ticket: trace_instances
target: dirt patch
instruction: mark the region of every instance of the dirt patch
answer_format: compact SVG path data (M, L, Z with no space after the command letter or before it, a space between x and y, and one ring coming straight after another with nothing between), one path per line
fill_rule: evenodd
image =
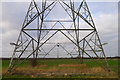
M22 76L22 75L34 77L38 77L42 76L40 77L46 76L44 77L48 76L49 77L58 75L57 76L65 75L65 76L67 75L68 77L69 74L73 76L75 75L76 77L76 75L81 76L79 75L84 76L88 76L93 75L104 76L108 77L107 76L111 77L109 76L113 77L118 74L115 74L117 73L111 71L111 72L104 71L106 70L101 67L92 67L92 68L87 66L86 64L61 64L57 66L50 67L47 65L38 65L35 67L30 67L32 66L26 67L20 67L15 70L12 75L18 75ZM42 68L45 67L47 68Z
M59 64L61 65L57 65L60 67L86 67L86 64Z
M105 70L103 68L99 67L94 67L90 69L93 73L103 72L104 74Z
M49 66L45 64L43 65L38 65L35 67L47 67Z

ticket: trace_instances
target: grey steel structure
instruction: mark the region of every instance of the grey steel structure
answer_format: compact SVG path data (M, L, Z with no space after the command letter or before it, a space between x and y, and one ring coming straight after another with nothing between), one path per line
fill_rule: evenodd
M55 35L59 32L67 38L75 47L73 50L77 48L76 54L77 53L78 53L76 57L80 58L81 62L83 62L84 55L86 55L90 58L92 59L99 64L107 65L106 57L98 33L90 12L87 4L85 0L83 0L80 4L76 10L76 8L74 0L41 0L43 1L39 4L40 6L33 0L32 0L29 7L23 24L18 39L16 43L10 43L15 45L15 47L10 63L9 67L9 71L13 71L17 66L21 64L27 59L31 57L35 61L36 61L39 55L42 54L41 51L45 52L44 57L50 53L56 46L59 47L60 47L73 58L73 54L62 45L60 44L62 43L56 43L53 47L49 47L51 48L47 53L46 51L42 46L48 43L47 42ZM61 5L61 6L71 19L72 20L64 20L58 19L59 20L52 19L54 20L48 20L49 16L48 18L46 18L54 8L57 4ZM80 19L84 21L89 27L90 28L81 28L80 21ZM28 52L29 55L26 56L22 62L20 61L22 56L25 52ZM72 23L72 28L69 28L64 25L64 23ZM86 32L89 31L89 33L85 35L81 38L80 35L85 33L80 33L82 32ZM61 26L61 28L57 28L56 25L58 22ZM46 26L47 23L55 23L52 25ZM31 28L29 25L31 25L35 20L36 24L33 24ZM103 62L101 59L102 57L104 60ZM50 45L55 43L49 43L49 44ZM94 57L91 56L94 54ZM63 14L62 11L61 14ZM74 35L71 34L75 33L74 34ZM102 56L99 55L103 54L102 55ZM38 26L33 26L36 25ZM98 59L93 59L96 58ZM79 3L78 1L77 3ZM47 35L47 39L46 37ZM29 49L31 50L28 50Z

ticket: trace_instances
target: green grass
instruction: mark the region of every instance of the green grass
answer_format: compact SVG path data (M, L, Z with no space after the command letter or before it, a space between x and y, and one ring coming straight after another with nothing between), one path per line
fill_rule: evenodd
M40 69L47 69L45 70L50 69L53 67L55 67L59 69L59 68L62 69L68 69L65 67L58 67L58 65L63 64L80 64L81 63L80 59L44 59L36 61L38 62L38 65L47 65L47 67L40 67ZM118 71L118 64L120 64L120 62L116 59L108 59L107 61L109 65L109 68L113 71L117 73ZM87 67L90 68L95 67L99 67L101 66L92 60L90 59L86 59L82 60L85 61L83 63L87 65L86 69ZM2 69L5 70L7 69L9 64L10 60L3 60L2 63ZM31 61L30 60L26 60L23 64L19 65L19 67L24 67L22 68L27 67L31 66ZM29 77L30 79L30 76L27 76L23 75L25 76L19 75L15 75L11 76L5 76L7 77L11 78L10 77L12 78L17 77L23 77L24 78ZM87 77L91 77L93 76L81 76L86 78ZM71 77L79 78L79 76L73 76ZM71 67L74 68L82 68L80 67ZM99 76L94 76L94 77L99 78ZM68 79L70 76L67 76ZM57 77L59 77L58 75Z
M4 68L8 68L10 61L11 60L2 60L2 66L3 70ZM18 66L23 67L30 65L30 62L28 60L24 62L24 63ZM22 60L21 59L21 61L22 61Z
M56 66L60 64L80 64L81 63L80 59L44 59L42 60L38 60L38 64L40 65L44 65L45 64L52 67L52 66ZM101 66L92 60L90 59L86 59L82 61L84 62L82 63L84 63L91 67L94 67ZM114 66L118 66L119 63L120 65L120 62L117 60L107 60L108 63L110 67ZM10 60L2 60L2 68L7 68L9 65ZM18 66L23 67L30 65L31 65L29 60L27 60L22 64ZM21 61L22 61L22 60L21 59Z
M51 60L43 60L39 61L39 64L47 64L49 66L55 66L61 64L80 64L80 60L76 59L77 60L73 59L63 59L65 60L61 59L57 60L58 59L55 59Z

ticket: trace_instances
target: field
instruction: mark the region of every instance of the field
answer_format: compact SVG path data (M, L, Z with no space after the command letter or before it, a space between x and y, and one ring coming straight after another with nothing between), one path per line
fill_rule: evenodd
M37 61L38 65L34 67L31 66L31 60L28 60L22 64L11 74L9 73L5 76L3 77L8 78L118 78L118 64L120 64L120 61L119 63L118 59L107 59L109 66L110 71L107 70L100 65L90 59L85 59L83 60L83 64L80 64L80 59L41 59ZM4 75L6 72L9 64L9 60L2 60L2 74Z

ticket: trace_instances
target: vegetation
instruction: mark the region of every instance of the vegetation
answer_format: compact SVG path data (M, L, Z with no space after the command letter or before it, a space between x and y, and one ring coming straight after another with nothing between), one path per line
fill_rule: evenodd
M120 64L120 62L116 59L108 59L107 61L109 65L109 69L112 71L109 72L107 71L102 67L103 65L97 63L90 59L85 59L83 60L83 64L79 64L81 63L81 60L79 59L41 59L37 61L38 65L34 67L32 67L31 62L30 60L26 60L23 64L19 65L19 67L11 74L13 75L9 74L8 75L4 77L9 78L14 78L18 77L27 78L117 78L118 76L118 64ZM3 74L5 73L8 67L10 61L8 60L3 60L2 63L2 68ZM101 61L103 61L102 59Z

